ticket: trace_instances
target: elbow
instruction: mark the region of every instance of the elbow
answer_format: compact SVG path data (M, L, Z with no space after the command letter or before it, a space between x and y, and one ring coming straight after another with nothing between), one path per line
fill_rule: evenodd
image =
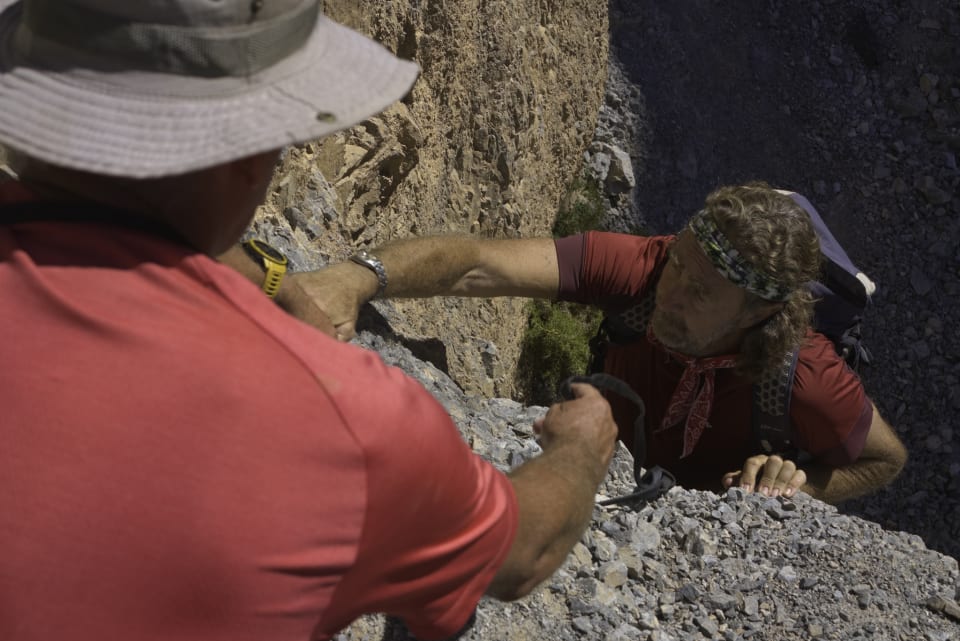
M512 602L523 598L529 595L532 590L532 586L528 588L526 584L496 585L492 584L488 590L487 595L501 602Z
M907 449L898 443L896 447L891 447L880 456L867 462L864 468L866 483L866 491L857 494L864 494L876 491L893 483L905 467L908 457Z
M551 575L556 564L551 561L548 554L538 555L531 554L524 558L509 558L487 589L487 595L504 602L509 602L521 599L532 593L540 583Z
M898 477L904 468L909 458L908 452L905 446L898 441L896 447L891 449L885 462L885 466L888 476L886 483L890 483Z

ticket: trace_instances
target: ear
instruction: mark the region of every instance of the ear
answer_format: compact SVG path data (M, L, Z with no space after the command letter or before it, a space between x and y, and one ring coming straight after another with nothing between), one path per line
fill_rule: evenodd
M738 328L746 330L754 327L764 322L784 308L785 303L779 302L769 302L755 299L744 304L738 322Z

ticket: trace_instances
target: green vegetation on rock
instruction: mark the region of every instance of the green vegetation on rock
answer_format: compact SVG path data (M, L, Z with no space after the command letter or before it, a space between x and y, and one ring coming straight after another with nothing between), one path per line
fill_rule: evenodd
M590 357L588 343L595 333L602 317L600 311L586 306L563 302L537 300L530 302L528 324L522 343L517 372L517 389L528 404L548 405L557 400L558 385L566 378L572 375L585 373ZM581 177L572 184L560 207L553 229L554 237L562 237L598 228L604 213L603 197L597 183Z
M582 176L573 183L564 198L556 218L552 231L555 237L563 237L590 230L598 229L604 213L603 196L599 186L593 181Z
M601 319L601 313L594 308L570 303L538 300L531 302L528 326L522 342L517 377L519 390L529 404L549 405L557 400L559 384L569 376L586 372L590 354L588 343L595 333Z

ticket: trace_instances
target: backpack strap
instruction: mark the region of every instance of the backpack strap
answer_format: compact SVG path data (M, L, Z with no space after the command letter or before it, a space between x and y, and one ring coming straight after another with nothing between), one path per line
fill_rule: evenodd
M638 415L634 423L635 452L634 457L637 467L643 464L645 457L645 405L641 397L623 380L605 373L596 373L586 376L572 376L566 379L561 385L560 392L562 397L568 400L574 398L572 391L570 387L571 383L586 383L592 385L598 389L614 392L635 404L638 409Z
M610 498L598 502L597 505L603 506L614 505L631 505L637 508L664 495L677 484L676 479L672 473L659 466L654 466L643 474L640 478L636 478L637 490L629 494Z
M645 406L642 399L627 383L620 379L605 373L595 373L588 376L574 376L567 379L561 384L561 395L568 399L573 398L570 383L588 383L601 390L612 391L633 402L638 408L638 416L634 423L635 454L634 459L634 478L638 488L629 494L600 501L598 505L630 504L636 507L658 498L676 485L676 479L671 473L659 466L655 466L641 474L642 467L645 457Z
M779 367L767 371L752 387L752 409L751 418L754 442L767 454L783 453L793 449L792 440L792 425L790 419L790 407L794 377L798 359L799 349L785 353Z

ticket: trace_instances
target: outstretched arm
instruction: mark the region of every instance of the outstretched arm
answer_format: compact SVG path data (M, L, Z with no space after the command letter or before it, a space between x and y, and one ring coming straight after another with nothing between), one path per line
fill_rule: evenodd
M514 296L553 298L560 286L555 244L551 238L493 240L462 236L435 236L396 241L370 251L384 263L389 282L383 295L387 297L469 296L474 297ZM347 340L355 334L355 324L360 307L377 293L378 280L373 271L350 260L315 271L295 274L288 278L289 294L294 299L305 298L327 313L340 339Z

